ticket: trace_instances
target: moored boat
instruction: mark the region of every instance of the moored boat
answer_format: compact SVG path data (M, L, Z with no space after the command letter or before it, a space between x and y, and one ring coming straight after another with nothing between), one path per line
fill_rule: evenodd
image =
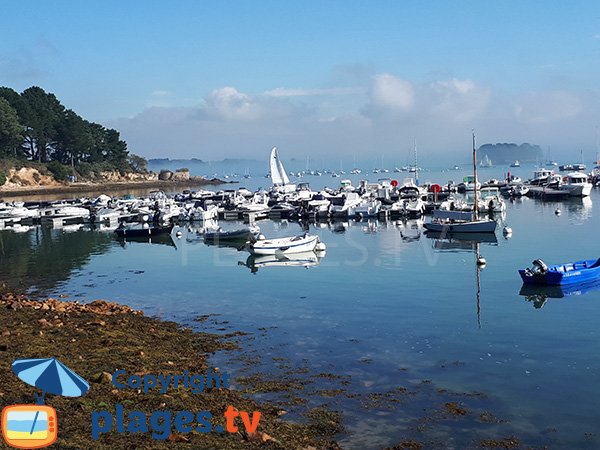
M600 259L583 260L574 262L547 266L540 258L533 261L533 268L519 269L519 273L522 279L525 284L558 285L587 282L600 278Z
M255 242L251 243L248 247L250 253L258 255L266 255L281 254L298 253L315 251L320 243L319 237L316 235L311 235L305 232L305 234L293 237L288 237L272 239L261 239L261 237Z

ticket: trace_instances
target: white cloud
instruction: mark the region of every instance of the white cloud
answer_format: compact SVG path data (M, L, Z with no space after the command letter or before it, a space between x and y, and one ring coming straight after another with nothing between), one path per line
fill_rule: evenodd
M259 119L264 114L264 108L254 99L250 95L239 92L236 88L228 86L214 90L206 100L207 110L222 119L229 120L235 120L250 121Z
M429 86L430 90L430 113L442 120L453 122L457 122L468 123L480 117L484 112L489 102L490 94L489 89L477 86L472 80L461 80L454 78L453 79L440 81L433 83Z
M170 95L171 92L167 90L156 90L151 93L152 98L153 97L164 97Z
M542 124L548 124L563 121L577 116L582 110L582 103L580 99L572 93L565 91L550 91L548 92L532 92L526 95L515 107L515 115L518 121L522 123L531 125Z
M410 82L386 73L373 76L373 81L371 95L371 100L374 107L384 109L388 109L393 111L404 112L410 111L414 107L415 95L414 88Z
M365 93L365 89L359 87L349 88L327 88L317 89L295 88L287 88L280 87L266 91L264 95L272 97L289 97L312 96L350 95Z

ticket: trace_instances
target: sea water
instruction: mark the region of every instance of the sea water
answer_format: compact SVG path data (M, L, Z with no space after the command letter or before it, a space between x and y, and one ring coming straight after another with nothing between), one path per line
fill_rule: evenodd
M276 374L302 367L307 369L306 394L317 396L333 384L317 374L330 373L343 377L346 395L308 400L310 405L327 404L344 413L347 431L339 437L346 448L374 448L395 444L405 436L445 443L460 449L480 437L517 435L530 445L553 444L561 448L596 448L600 367L600 288L593 285L581 289L524 292L517 270L539 257L549 264L599 257L597 243L599 192L594 190L591 197L554 203L526 198L508 201L506 214L497 217L499 226L494 239L463 241L427 237L419 220L379 222L375 221L310 224L308 232L318 234L327 247L325 257L304 267L293 265L256 268L246 251L205 245L194 230L186 230L177 242L123 243L110 234L74 228L60 230L38 227L22 232L0 231L2 275L31 285L31 291L46 295L68 294L68 300L110 299L195 328L224 333L236 330L252 333L238 339L245 353L256 358L259 369ZM449 420L421 432L415 430L424 409L434 410L451 398L453 393L475 397L504 421L488 429L475 423L471 428ZM376 406L368 409L350 394L366 395L393 391L398 385L419 391L414 400L397 401L391 408ZM297 223L260 221L261 232L269 237L296 235L305 231ZM231 373L248 374L240 352L215 354L214 359ZM476 257L478 253L488 261L484 268L477 268ZM204 323L194 322L195 317L219 313ZM511 238L503 238L502 227L513 228ZM277 394L263 398L277 400Z

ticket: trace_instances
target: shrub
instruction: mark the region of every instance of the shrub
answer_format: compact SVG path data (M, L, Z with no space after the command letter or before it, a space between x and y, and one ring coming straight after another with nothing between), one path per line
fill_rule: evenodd
M0 171L0 186L3 186L6 182L7 181L5 172L4 171Z
M66 181L71 173L70 167L62 164L57 161L53 161L47 164L47 168L52 174L56 180L62 181Z

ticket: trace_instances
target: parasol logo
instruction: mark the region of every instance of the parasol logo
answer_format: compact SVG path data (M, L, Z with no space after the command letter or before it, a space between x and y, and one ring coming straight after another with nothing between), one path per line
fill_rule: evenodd
M52 445L58 437L58 423L56 410L49 406L44 405L45 393L71 397L78 397L83 395L89 390L89 383L55 358L43 358L41 359L23 359L15 360L12 365L13 372L24 382L40 390L41 394L36 396L37 404L29 404L13 405L5 407L2 412L2 434L6 443L11 447L25 449L35 449L42 448Z

